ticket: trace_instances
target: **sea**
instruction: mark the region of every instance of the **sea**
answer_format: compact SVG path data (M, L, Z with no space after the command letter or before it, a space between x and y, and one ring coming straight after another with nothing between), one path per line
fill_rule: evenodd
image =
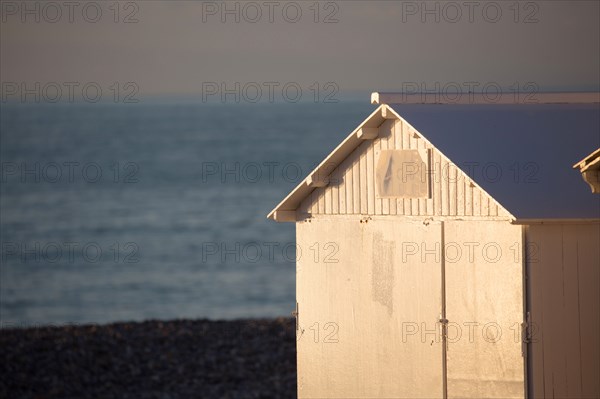
M133 104L97 103L2 103L0 117L0 154L1 158L0 203L0 327L26 327L190 318L226 319L289 316L295 305L295 224L267 221L267 214L351 131L376 107L365 101L343 101L336 103L290 103L226 104L168 100Z
M135 103L2 103L0 109L0 327L26 327L150 320L266 318L290 315L295 307L295 266L298 256L309 256L309 250L295 247L295 224L270 221L266 215L319 163L377 107L361 99L329 103L207 103L190 100L158 100ZM600 197L593 195L573 165L600 146L600 107L596 105L487 105L402 107L402 115L464 170L474 170L471 177L518 218L600 217Z

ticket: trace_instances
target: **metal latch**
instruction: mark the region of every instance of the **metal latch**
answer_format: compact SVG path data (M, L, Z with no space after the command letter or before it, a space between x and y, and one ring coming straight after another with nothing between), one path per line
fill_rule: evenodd
M441 326L441 332L442 338L444 341L444 343L447 339L448 330L448 326L449 320L441 315L440 313L438 320L438 324L439 322Z

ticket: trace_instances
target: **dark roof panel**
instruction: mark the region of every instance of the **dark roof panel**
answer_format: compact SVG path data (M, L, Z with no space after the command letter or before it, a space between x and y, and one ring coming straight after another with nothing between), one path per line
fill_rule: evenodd
M422 105L390 104L395 111L412 125L490 194L518 218L600 218L600 195L593 194L573 165L600 146L600 108L597 104L501 105Z

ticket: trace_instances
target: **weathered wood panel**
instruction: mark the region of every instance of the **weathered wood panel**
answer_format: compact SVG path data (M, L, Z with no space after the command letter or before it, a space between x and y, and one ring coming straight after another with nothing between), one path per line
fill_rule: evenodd
M348 158L334 169L330 177L329 186L317 188L302 203L298 209L302 216L307 214L386 215L392 214L414 216L437 216L510 217L509 213L483 190L469 177L440 152L418 132L402 119L385 121L378 129L379 133L378 137L372 140L366 140L354 150ZM397 198L379 197L376 185L376 167L383 150L407 150L409 149L431 151L427 156L430 184L430 198Z
M446 317L448 321L447 378L448 398L524 398L525 392L524 359L522 355L522 343L520 335L520 325L523 321L523 264L520 256L522 245L522 228L502 221L444 221L444 239L446 298Z
M557 397L566 398L600 398L600 341L600 314L597 307L600 302L599 274L600 256L600 223L576 224L552 224L527 225L526 236L528 250L528 287L530 298L529 309L532 321L529 366L529 390L533 398Z
M297 264L297 297L299 314L297 335L298 359L298 398L442 398L442 347L439 327L436 323L441 309L441 265L439 257L429 256L424 263L418 250L422 242L439 242L441 231L440 223L429 224L381 220L361 222L360 218L316 218L306 222L297 223L297 242L301 252Z

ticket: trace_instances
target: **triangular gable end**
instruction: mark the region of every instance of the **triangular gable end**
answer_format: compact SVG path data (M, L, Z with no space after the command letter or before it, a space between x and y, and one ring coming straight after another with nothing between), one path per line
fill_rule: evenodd
M277 221L292 221L301 220L312 215L389 215L492 218L514 220L514 216L485 191L474 181L389 106L382 104L356 129L267 216ZM396 198L388 196L380 196L376 184L376 171L380 157L388 155L390 150L418 150L427 164L427 196L418 198Z

